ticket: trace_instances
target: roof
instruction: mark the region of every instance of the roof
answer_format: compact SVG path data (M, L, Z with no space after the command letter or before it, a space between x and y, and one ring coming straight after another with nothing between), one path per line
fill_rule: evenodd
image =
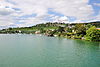
M100 30L100 28L95 28L99 30Z

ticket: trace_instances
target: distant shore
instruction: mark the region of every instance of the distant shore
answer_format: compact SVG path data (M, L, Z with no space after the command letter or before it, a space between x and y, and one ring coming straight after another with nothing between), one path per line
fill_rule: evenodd
M97 23L95 22L91 23L82 23L72 24L58 23L53 23L39 24L36 25L31 27L26 27L16 28L12 28L4 29L0 30L0 34L41 34L52 37L63 37L73 39L78 39L92 41L100 41L100 22Z

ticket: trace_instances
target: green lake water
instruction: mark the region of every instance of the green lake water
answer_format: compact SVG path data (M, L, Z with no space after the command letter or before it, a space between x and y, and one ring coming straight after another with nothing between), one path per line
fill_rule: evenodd
M15 34L0 34L0 67L100 67L100 42L93 42L78 40L73 40L64 38L52 37L43 36L37 35L19 34L21 35Z

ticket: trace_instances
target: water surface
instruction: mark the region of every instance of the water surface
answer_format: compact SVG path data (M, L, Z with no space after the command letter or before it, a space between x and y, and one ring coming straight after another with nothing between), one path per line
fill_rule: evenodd
M0 34L0 67L100 67L100 43L98 42L91 42L78 40L74 40L63 38L50 37L35 35L24 35L8 34Z

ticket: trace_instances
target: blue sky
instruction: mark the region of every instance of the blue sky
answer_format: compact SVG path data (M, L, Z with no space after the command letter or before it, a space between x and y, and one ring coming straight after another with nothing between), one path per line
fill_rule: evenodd
M75 23L79 22L77 23L92 21L99 21L100 19L100 0L0 0L0 27L4 28L7 27L23 27L30 26L41 23L50 22L60 22L71 23Z
M89 2L90 6L91 4L95 12L94 16L95 15L98 15L100 11L100 6L94 5L94 3L100 4L100 0L90 0Z

